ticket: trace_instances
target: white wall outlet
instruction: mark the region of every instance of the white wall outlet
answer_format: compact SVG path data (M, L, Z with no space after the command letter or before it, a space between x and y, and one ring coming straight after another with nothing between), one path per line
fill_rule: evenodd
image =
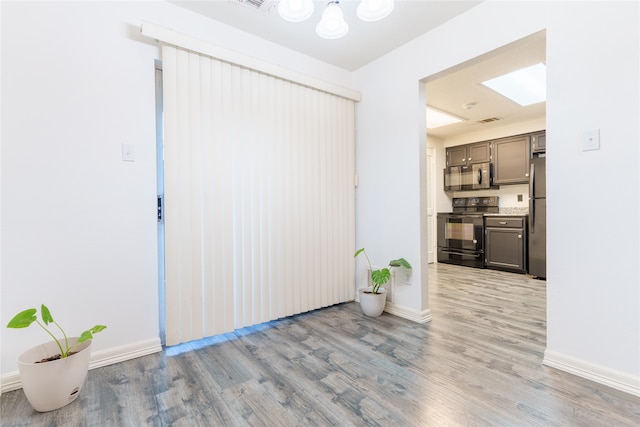
M126 161L133 162L135 161L135 148L134 144L122 144L122 161Z
M585 131L583 136L582 147L582 151L600 150L600 142L599 129L592 130Z
M404 276L403 280L403 284L406 285L411 286L412 284L412 270L407 270L403 272Z

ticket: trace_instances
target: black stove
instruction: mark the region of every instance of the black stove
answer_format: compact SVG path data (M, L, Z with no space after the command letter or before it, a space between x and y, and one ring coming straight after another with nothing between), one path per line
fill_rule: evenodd
M469 266L471 267L484 268L484 215L490 213L499 213L499 208L498 204L499 200L498 196L483 197L453 198L453 212L441 213L437 214L438 229L437 233L438 249L438 262Z

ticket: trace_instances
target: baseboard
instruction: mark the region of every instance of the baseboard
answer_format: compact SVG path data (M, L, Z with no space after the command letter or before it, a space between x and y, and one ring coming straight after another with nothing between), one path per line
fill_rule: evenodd
M626 373L594 364L553 351L546 350L544 355L543 364L547 366L561 370L590 380L636 396L640 396L640 378Z
M430 322L432 318L431 313L429 309L424 310L421 312L405 307L400 306L387 302L384 311L391 314L419 323L425 323Z
M95 352L92 352L89 370L121 362L154 353L162 351L162 347L159 338L156 338L147 340ZM4 375L0 379L1 387L0 394L22 388L18 370Z
M391 314L419 323L426 323L431 321L432 319L431 313L429 309L424 310L421 312L416 311L406 307L399 306L387 301L385 307L384 312ZM359 292L357 292L355 302L359 303Z

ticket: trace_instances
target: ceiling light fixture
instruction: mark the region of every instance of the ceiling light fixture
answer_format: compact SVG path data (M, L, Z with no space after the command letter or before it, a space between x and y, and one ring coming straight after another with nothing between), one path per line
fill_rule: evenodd
M427 128L432 129L442 126L460 122L464 120L454 116L448 113L445 113L432 107L427 106L426 110L426 114Z
M357 16L364 21L377 21L382 19L389 15L394 8L394 0L362 0L358 6L357 11Z
M300 22L306 20L311 16L314 10L314 5L312 0L280 0L278 7L278 12L282 18L290 22Z
M343 13L339 5L339 0L330 1L323 13L321 20L316 27L316 33L321 37L328 39L336 39L342 37L347 34L349 30L349 26L344 19Z
M330 0L322 14L322 19L316 27L316 33L321 37L328 39L336 39L342 37L348 33L349 29L349 25L344 19L343 12L339 5L340 0ZM280 0L278 6L278 11L281 17L290 22L301 22L309 18L314 12L313 0ZM388 16L393 10L395 5L394 0L361 0L357 8L357 15L361 20L370 22L380 20Z

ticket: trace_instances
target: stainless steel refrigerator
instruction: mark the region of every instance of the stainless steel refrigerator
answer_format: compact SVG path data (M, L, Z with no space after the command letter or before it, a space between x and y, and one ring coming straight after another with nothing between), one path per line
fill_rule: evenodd
M545 157L537 157L530 160L529 205L529 232L528 236L529 274L542 279L546 278L546 189L545 166Z

